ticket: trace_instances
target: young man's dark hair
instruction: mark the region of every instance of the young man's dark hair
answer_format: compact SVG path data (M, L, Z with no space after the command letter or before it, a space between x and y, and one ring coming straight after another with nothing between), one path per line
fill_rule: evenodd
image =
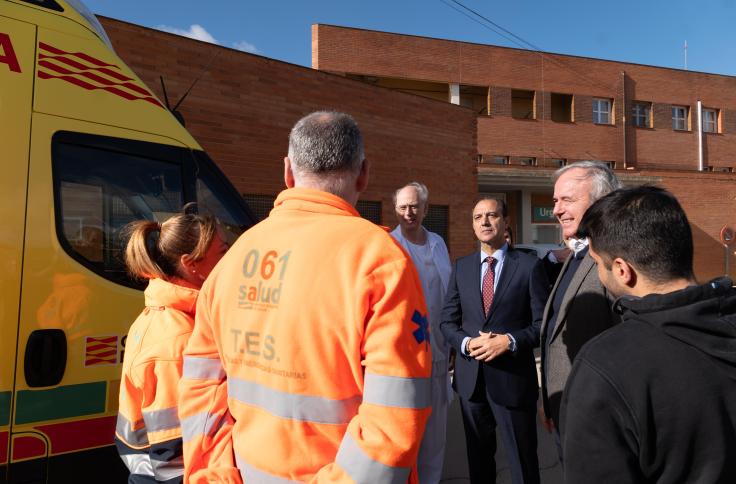
M675 197L664 189L652 186L619 189L596 201L585 213L578 230L578 237L590 237L592 249L601 257L607 269L611 269L611 261L617 257L623 257L635 266L651 280L660 283L675 279L692 279L693 251L692 233L686 215Z

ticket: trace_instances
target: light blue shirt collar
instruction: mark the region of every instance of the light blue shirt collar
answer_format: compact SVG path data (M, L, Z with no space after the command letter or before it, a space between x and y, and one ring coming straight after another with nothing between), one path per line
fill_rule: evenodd
M485 261L486 257L491 256L497 260L497 266L503 263L505 257L508 250L508 245L506 242L502 247L491 254L488 254L481 249L480 252L480 259L481 265Z

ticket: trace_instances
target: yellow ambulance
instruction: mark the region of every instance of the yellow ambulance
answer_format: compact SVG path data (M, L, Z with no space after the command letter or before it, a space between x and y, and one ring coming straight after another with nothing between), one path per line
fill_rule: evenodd
M112 446L117 409L118 387L127 329L143 306L141 286L127 277L122 263L120 229L130 221L143 218L164 220L188 202L197 201L201 213L215 214L235 237L252 223L252 217L241 197L192 137L157 98L117 56L97 19L78 0L0 0L0 328L0 482L100 483L125 482L125 470Z

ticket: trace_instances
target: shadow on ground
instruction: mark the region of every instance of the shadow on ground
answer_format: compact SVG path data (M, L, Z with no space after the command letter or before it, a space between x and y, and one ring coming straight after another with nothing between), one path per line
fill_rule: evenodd
M450 407L448 417L447 442L442 481L443 484L466 484L470 482L469 477L462 419L459 402L456 395ZM538 424L538 453L540 468L541 484L563 484L562 471L557 458L557 453L552 436ZM511 484L510 474L504 453L503 445L499 440L496 458L497 466L497 484Z

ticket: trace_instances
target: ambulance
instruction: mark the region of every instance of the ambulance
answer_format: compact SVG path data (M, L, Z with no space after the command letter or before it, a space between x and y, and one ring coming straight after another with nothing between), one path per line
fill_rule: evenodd
M216 215L233 240L254 221L242 198L213 162L167 108L118 57L98 20L78 0L0 0L0 482L96 483L125 482L126 471L112 445L117 414L119 381L128 328L143 306L142 285L127 276L121 258L123 247L120 230L131 221L143 218L164 220L189 202L197 202L199 212Z

